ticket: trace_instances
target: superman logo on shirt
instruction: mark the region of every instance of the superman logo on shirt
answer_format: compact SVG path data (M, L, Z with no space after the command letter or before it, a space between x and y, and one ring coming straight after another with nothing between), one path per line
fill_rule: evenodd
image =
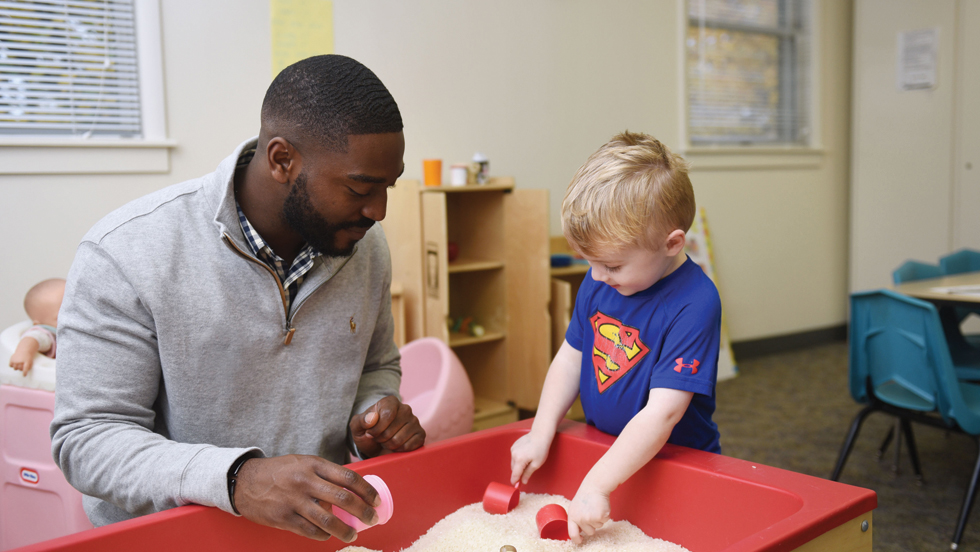
M649 352L649 348L644 344L640 338L638 329L625 325L621 321L597 311L590 319L594 333L594 344L592 357L595 374L599 392L603 392L627 373Z

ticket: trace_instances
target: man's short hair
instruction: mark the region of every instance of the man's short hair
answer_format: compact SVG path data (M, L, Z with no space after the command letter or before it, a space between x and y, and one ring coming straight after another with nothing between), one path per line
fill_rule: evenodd
M398 106L385 86L372 71L357 61L341 55L319 55L296 62L281 71L267 90L262 107L262 125L288 134L295 140L308 141L332 151L347 151L347 136L354 135L400 132L403 126Z
M660 243L674 229L689 230L695 215L695 200L686 162L655 138L645 134L626 131L614 137L591 156L573 177L562 203L561 214L563 232L570 245L581 253L592 256L605 251L638 245L655 251L664 245Z

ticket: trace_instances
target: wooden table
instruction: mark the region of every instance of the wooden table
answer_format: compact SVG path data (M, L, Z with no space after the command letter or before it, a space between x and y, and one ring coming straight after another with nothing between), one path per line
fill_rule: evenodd
M963 335L961 325L963 319L969 311L980 312L980 272L968 272L944 277L919 280L898 285L893 287L894 291L933 303L936 307L955 364L980 364L980 350Z
M973 307L980 303L980 272L971 272L937 278L919 280L898 285L893 287L894 291L913 297L938 303L952 303L969 304ZM943 290L935 288L956 288L963 287L959 290ZM973 286L972 290L963 286Z

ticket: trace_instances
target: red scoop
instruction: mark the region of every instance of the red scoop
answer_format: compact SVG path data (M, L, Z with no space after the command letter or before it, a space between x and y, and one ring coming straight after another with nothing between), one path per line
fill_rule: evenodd
M540 509L536 515L536 521L540 537L544 539L565 540L569 540L567 512L561 505L555 504L548 504Z
M496 482L491 482L486 489L483 499L483 506L485 511L492 514L506 514L517 506L520 497L518 489L512 486Z

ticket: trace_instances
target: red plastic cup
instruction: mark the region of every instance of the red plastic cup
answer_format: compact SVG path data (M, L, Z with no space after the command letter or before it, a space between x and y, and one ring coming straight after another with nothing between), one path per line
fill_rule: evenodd
M491 482L486 489L483 499L483 506L485 511L492 514L505 514L512 510L517 506L520 497L518 489L516 487L496 482Z
M389 489L382 479L375 475L364 475L363 479L376 489L381 500L381 504L376 509L379 519L377 525L381 525L389 521L393 514L393 500ZM358 518L337 506L335 504L332 508L334 515L346 524L359 532L370 527L362 522Z
M536 521L540 538L544 539L563 540L569 540L567 511L560 505L556 504L548 504L540 509L536 515Z

